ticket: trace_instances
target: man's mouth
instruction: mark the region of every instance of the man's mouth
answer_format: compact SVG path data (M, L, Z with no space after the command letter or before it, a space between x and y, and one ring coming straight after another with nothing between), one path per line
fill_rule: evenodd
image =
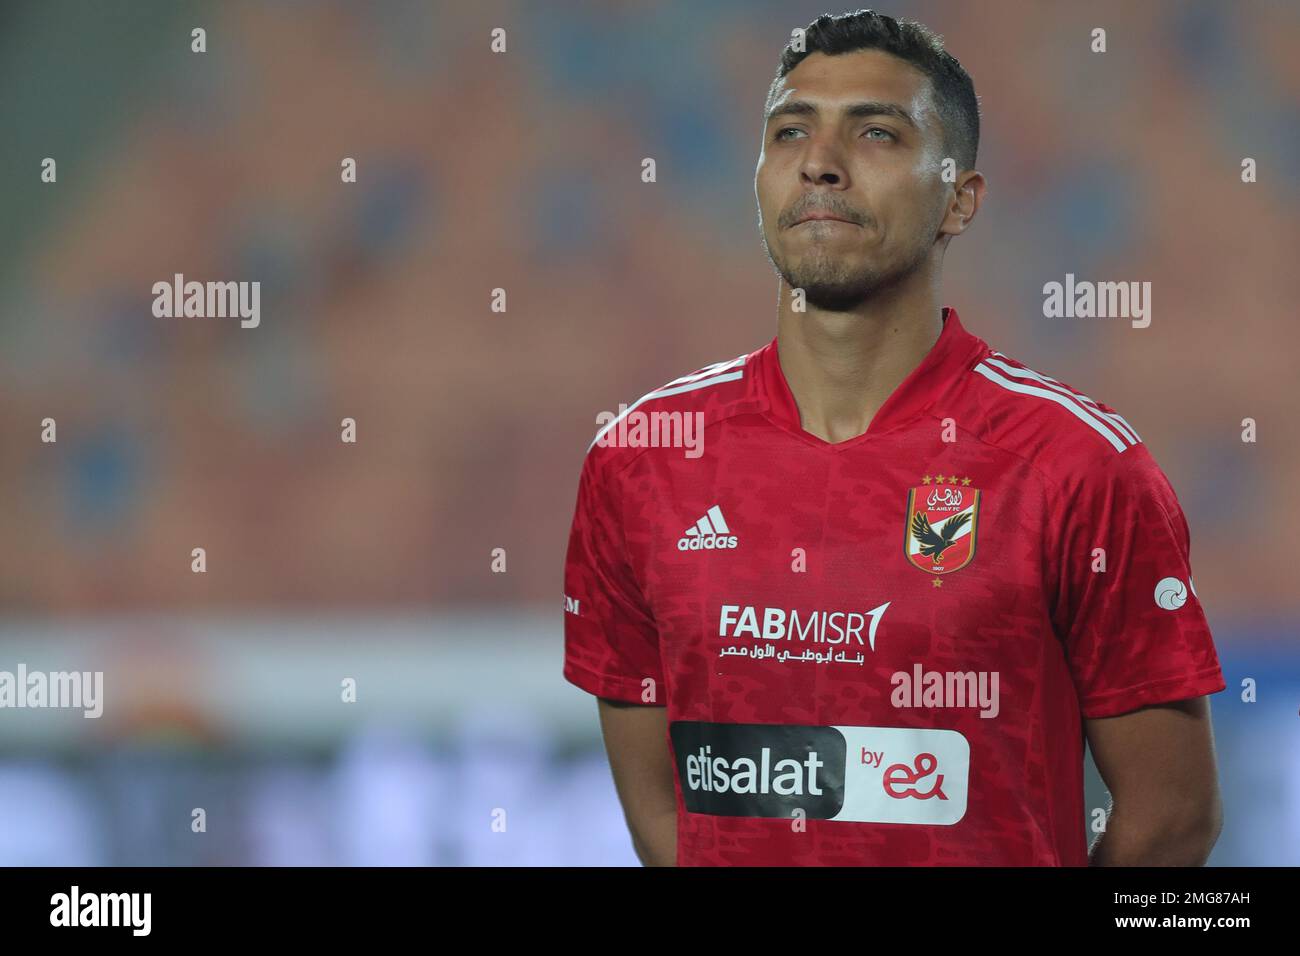
M857 225L853 222L825 211L815 211L802 217L794 223L795 226L813 222L836 222L851 225Z

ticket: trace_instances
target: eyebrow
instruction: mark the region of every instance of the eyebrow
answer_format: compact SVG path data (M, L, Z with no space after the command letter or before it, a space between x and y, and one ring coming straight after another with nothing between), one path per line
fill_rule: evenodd
M907 110L897 104L879 101L868 101L848 104L841 112L848 118L861 118L873 116L891 116L902 121L915 128L919 128L917 122ZM811 101L793 99L771 108L765 118L765 123L770 123L773 119L783 116L820 116L820 110Z

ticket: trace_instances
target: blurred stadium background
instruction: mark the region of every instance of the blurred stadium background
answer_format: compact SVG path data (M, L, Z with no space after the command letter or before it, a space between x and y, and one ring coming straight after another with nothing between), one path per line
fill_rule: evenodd
M790 29L842 8L803 2L19 2L0 4L0 534L0 669L104 670L106 711L98 722L69 711L0 710L0 864L635 864L600 744L594 700L562 681L560 579L579 466L599 413L703 364L749 351L774 334L774 280L758 242L752 184L764 94ZM1288 2L1043 4L933 1L880 7L936 28L973 76L985 110L981 162L992 189L975 229L948 250L945 300L989 343L1117 407L1139 430L1173 482L1191 522L1197 589L1212 620L1229 688L1213 705L1228 819L1213 864L1300 863L1300 602L1295 585L1300 442L1295 427L1297 193L1300 189L1300 11ZM1042 318L1041 286L1066 275L1153 282L1154 322ZM243 330L235 319L154 319L150 286L179 272L191 279L261 280L261 327ZM1089 30L1107 28L1109 53L1089 53ZM341 158L357 158L359 182L340 184ZM58 185L38 181L45 156L58 159ZM642 157L657 158L658 183L640 183ZM358 443L339 442L341 418L357 419ZM191 573L190 550L207 548L208 573ZM1244 156L1258 160L1259 183L1240 182ZM189 52L193 27L206 28L208 53ZM58 420L57 444L39 442L43 418ZM489 52L490 30L507 30L507 53ZM1242 418L1258 420L1258 443L1240 441ZM356 678L358 702L340 703L342 678ZM489 311L495 287L508 290L508 312ZM1258 680L1258 702L1240 701L1243 679ZM207 810L207 833L190 832L194 807ZM507 572L490 571L492 548L506 549ZM492 832L493 809L507 811L506 833ZM1105 801L1094 774L1088 806Z

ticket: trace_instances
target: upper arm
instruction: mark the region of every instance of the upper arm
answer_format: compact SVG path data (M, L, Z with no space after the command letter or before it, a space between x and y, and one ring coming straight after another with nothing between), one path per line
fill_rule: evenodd
M1116 808L1132 819L1139 819L1175 830L1218 833L1222 813L1208 697L1204 696L1150 706L1120 715L1085 720L1085 729L1098 771L1110 792Z
M626 543L623 509L627 497L617 488L611 488L590 455L583 467L565 564L564 678L595 696L633 703L662 704L664 682L656 621L632 566Z
M1062 642L1084 719L1117 717L1154 705L1183 701L1224 690L1226 686L1207 620L1192 581L1189 529L1173 489L1143 445L1137 444L1121 455L1106 454L1079 468L1060 497L1052 523L1059 536L1052 560L1055 570L1053 625ZM1163 718L1149 714L1132 720L1140 725Z
M583 467L565 564L564 677L597 697L600 723L616 788L639 857L648 865L671 865L675 858L676 818L675 776L669 743L665 688L656 620L633 568L624 527L624 511L629 499L621 487L611 487L612 477L589 455Z
M1202 865L1218 834L1222 815L1207 695L1227 687L1208 624L1192 580L1189 528L1173 488L1140 442L1117 454L1103 454L1080 466L1065 485L1054 525L1060 529L1054 621L1075 686L1090 750L1115 805L1105 838L1094 845L1093 861L1108 865Z
M668 740L667 707L637 705L597 698L601 727L618 795L629 821L645 820L658 815L676 815L676 806L673 765Z

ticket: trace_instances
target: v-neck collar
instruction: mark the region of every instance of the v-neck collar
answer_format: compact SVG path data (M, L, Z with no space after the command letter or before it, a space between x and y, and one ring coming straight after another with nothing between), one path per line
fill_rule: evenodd
M864 434L839 442L829 442L803 429L799 410L779 362L777 337L757 352L753 385L762 397L768 418L813 444L835 452L855 447L912 420L931 406L953 383L955 378L991 351L985 342L964 329L954 308L944 307L942 313L943 326L939 337L926 355L889 396L873 418Z

